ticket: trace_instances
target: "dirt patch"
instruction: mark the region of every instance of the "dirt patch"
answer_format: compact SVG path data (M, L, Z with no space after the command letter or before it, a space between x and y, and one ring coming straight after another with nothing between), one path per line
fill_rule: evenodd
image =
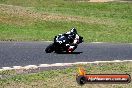
M77 0L77 2L107 2L114 1L116 0Z
M32 8L27 8L18 6L8 5L0 5L0 13L4 15L0 15L0 22L12 24L22 25L26 24L24 25L31 24L31 23L39 20L52 21L56 20L59 21L74 21L86 23L93 24L103 24L108 25L115 24L110 20L99 19L93 18L84 17L76 16L68 16L59 14L49 13L42 12L40 13L41 12L36 12L32 10L30 9Z
M132 0L89 0L89 2L114 2L112 1L121 2L132 2Z
M91 0L88 2L108 2L113 1L115 0Z

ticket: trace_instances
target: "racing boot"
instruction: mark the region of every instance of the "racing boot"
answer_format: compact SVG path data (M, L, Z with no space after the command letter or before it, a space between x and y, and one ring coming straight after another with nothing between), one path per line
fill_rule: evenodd
M70 46L68 49L69 54L70 53L74 51L77 47L78 46Z

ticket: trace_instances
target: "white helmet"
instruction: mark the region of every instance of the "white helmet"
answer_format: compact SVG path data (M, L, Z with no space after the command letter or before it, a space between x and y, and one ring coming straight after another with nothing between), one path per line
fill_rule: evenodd
M69 31L72 33L73 33L77 34L77 30L74 28L73 28Z

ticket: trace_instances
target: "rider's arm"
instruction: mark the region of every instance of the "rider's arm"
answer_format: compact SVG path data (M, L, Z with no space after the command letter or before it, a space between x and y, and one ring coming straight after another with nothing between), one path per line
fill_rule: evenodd
M79 35L76 34L76 36L73 42L73 44L78 44L79 42Z
M56 42L61 35L62 37L62 34L57 34L59 35L55 36L55 37Z

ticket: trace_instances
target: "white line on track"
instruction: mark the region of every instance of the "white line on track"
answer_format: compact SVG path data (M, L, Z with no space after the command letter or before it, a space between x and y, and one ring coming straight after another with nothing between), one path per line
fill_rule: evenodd
M89 42L92 43L107 43L105 42ZM54 42L52 41L43 41L46 42ZM132 43L131 42L131 44L132 44Z
M99 44L102 43L106 43L104 42L92 42L90 43L95 43Z
M98 44L104 44L109 42L89 42L88 45L89 43ZM132 45L132 43L117 43L118 44L128 44ZM43 41L49 43L54 42L52 41ZM110 44L112 44L111 42ZM115 44L116 44L116 43L115 43Z
M2 69L0 69L0 71L8 70L19 69L36 69L41 67L45 68L46 67L57 67L70 66L82 64L89 64L98 63L96 64L101 63L112 63L125 62L132 62L132 60L114 60L112 61L100 61L86 62L81 62L67 63L61 63L47 64L41 64L37 66L38 65L28 65L23 67L21 66L13 66L13 68L11 67L2 67Z

